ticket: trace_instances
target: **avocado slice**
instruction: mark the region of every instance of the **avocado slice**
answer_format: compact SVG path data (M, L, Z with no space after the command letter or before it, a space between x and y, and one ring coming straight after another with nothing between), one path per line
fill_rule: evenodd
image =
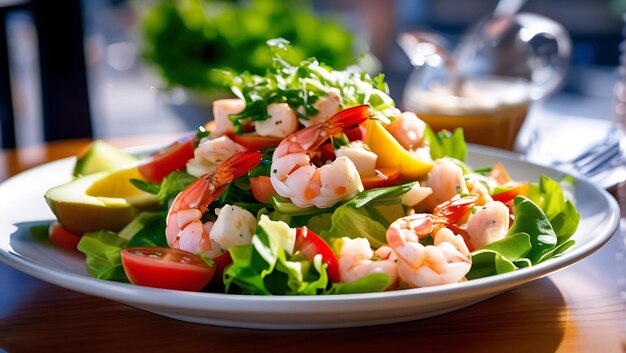
M150 208L158 203L156 196L138 189L130 183L130 178L143 179L141 173L135 168L127 168L101 172L80 177L67 183L52 188L46 192L44 196L50 208L62 225L71 232L78 234L100 230L119 231L125 226L143 209Z
M101 140L96 140L84 151L79 154L73 172L73 176L76 177L127 166L133 166L137 164L138 160L137 158Z

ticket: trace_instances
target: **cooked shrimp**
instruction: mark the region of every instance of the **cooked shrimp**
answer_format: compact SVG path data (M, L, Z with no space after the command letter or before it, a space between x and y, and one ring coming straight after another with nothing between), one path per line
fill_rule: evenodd
M423 140L426 126L425 122L420 119L412 112L404 112L394 119L394 120L387 128L390 134L407 150L413 150L424 146L426 144Z
M386 233L386 238L389 245L398 259L398 272L400 279L410 287L420 287L437 285L456 282L463 278L471 266L468 249L462 237L453 233L446 226L452 225L467 214L476 200L475 196L453 199L435 207L432 214L414 214L399 219L392 223ZM434 233L434 244L424 246L418 241Z
M236 98L231 99L220 99L213 102L213 115L215 123L214 133L218 136L224 135L224 134L235 131L234 127L229 117L231 115L241 113L245 108L246 104L242 99Z
M386 232L387 240L391 246L393 240L396 245L399 239L404 241L419 242L419 239L424 238L433 233L436 233L439 229L456 223L470 211L476 200L476 196L468 196L461 198L456 198L436 206L432 214L428 213L418 213L409 215L398 219L391 224Z
M382 273L388 275L393 279L389 287L394 288L398 277L397 272L397 266L392 253L385 245L374 252L371 248L369 241L365 238L358 238L352 239L345 237L342 238L343 244L338 258L340 278L341 282L352 282L372 273ZM375 254L378 259L374 260Z
M319 122L324 121L339 112L340 107L342 99L341 97L341 93L337 88L333 88L328 91L326 96L318 99L312 106L319 112L308 117L308 119L300 118L300 123L307 127Z
M462 237L455 234L447 228L441 228L435 233L433 245L423 245L415 240L416 236L411 239L403 237L401 232L387 232L387 242L398 258L398 276L409 287L426 287L458 282L469 272L471 265L470 253Z
M462 169L458 165L451 161L447 160L438 160L435 165L428 174L425 186L432 188L432 194L421 203L421 206L428 210L432 209L435 206L453 198L455 195L462 194L468 194L468 189L465 182Z
M246 173L260 163L262 156L260 152L254 151L247 151L238 153L221 163L214 172L205 174L176 196L168 212L166 220L166 236L169 246L195 253L204 253L212 251L212 241L208 234L216 224L203 224L202 217L210 203L216 199L223 191L227 184Z
M477 249L496 241L504 238L508 231L510 218L509 214L509 210L507 206L501 202L497 201L492 201L481 207L477 207L475 212L469 218L467 224L467 231L470 243Z
M297 130L298 126L298 118L296 112L286 103L273 103L267 106L268 119L254 122L256 132L261 136L285 137Z
M187 164L187 172L195 177L199 177L207 173L213 172L219 164L235 154L246 150L246 148L233 141L227 136L223 136L211 139L202 139L194 152L194 157Z
M283 140L276 149L273 155L271 169L271 184L279 195L288 198L299 207L315 206L321 208L331 207L340 200L350 199L363 190L363 187L359 173L353 163L347 157L338 157L334 161L319 168L311 163L311 157L315 154L318 147L333 135L338 133L367 119L370 114L368 106L364 105L346 109L327 120L310 126L296 132Z

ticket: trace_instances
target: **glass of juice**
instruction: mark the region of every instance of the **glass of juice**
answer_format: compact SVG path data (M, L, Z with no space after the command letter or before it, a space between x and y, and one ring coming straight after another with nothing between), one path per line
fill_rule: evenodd
M403 100L405 110L413 111L435 131L463 128L466 140L470 142L509 150L513 149L518 134L533 103L543 99L559 88L565 77L569 65L571 44L567 31L559 23L540 15L525 12L504 18L488 17L479 22L460 43L455 51L446 52L446 48L439 42L430 51L427 41L429 37L422 33L413 36L412 45L406 45L406 41L400 43L415 67L406 85Z
M465 80L462 86L454 89L449 82L439 81L432 81L429 85L418 90L413 90L406 94L404 100L406 106L413 111L435 131L446 130L451 131L458 127L462 127L467 141L474 143L505 149L512 150L517 135L527 115L531 101L529 90L529 82L524 79L490 76L485 76Z

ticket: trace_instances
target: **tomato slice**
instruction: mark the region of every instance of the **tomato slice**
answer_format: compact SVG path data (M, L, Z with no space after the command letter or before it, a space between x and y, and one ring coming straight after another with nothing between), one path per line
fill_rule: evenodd
M255 133L251 133L239 134L229 133L228 136L232 140L250 150L255 150L260 151L270 147L275 147L279 145L283 138L268 136L260 136Z
M255 177L250 177L251 189L252 193L254 197L258 202L265 203L271 203L271 197L277 195L277 194L272 185L270 177L266 176L259 176Z
M194 136L190 135L182 138L142 160L139 164L138 168L141 173L149 180L156 183L160 183L166 176L175 171L184 169L188 161L194 157Z
M330 282L338 282L340 281L338 260L330 247L322 238L306 227L300 227L296 229L295 250L299 251L306 259L312 261L316 254L320 254L322 257L322 262L327 264L327 272Z
M207 265L199 256L179 249L163 247L142 246L123 249L121 253L122 263L126 274L132 284L159 288L192 291L200 291L209 283L215 273L216 267Z
M505 204L509 208L511 213L515 212L514 211L514 201L515 197L519 196L523 196L528 197L528 187L529 187L527 182L521 183L509 189L499 193L492 195L491 196L494 201L499 201Z
M67 250L72 251L79 252L77 246L82 236L71 232L65 229L59 222L54 222L50 224L48 231L49 240L57 246Z
M377 168L374 175L368 176L361 176L361 181L363 185L365 190L373 189L376 188L394 186L400 174L400 170L397 168Z

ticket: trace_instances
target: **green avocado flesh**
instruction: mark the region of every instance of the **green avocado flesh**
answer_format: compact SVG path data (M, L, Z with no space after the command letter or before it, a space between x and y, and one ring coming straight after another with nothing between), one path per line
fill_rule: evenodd
M89 147L87 151L79 155L72 175L76 177L113 169L125 166L129 166L136 165L138 160L133 156L101 140L95 140Z
M48 190L44 196L50 208L62 225L71 232L78 234L100 230L119 231L135 217L141 209L150 207L158 202L155 196L135 188L130 182L130 178L142 178L136 168L108 171L87 175Z

